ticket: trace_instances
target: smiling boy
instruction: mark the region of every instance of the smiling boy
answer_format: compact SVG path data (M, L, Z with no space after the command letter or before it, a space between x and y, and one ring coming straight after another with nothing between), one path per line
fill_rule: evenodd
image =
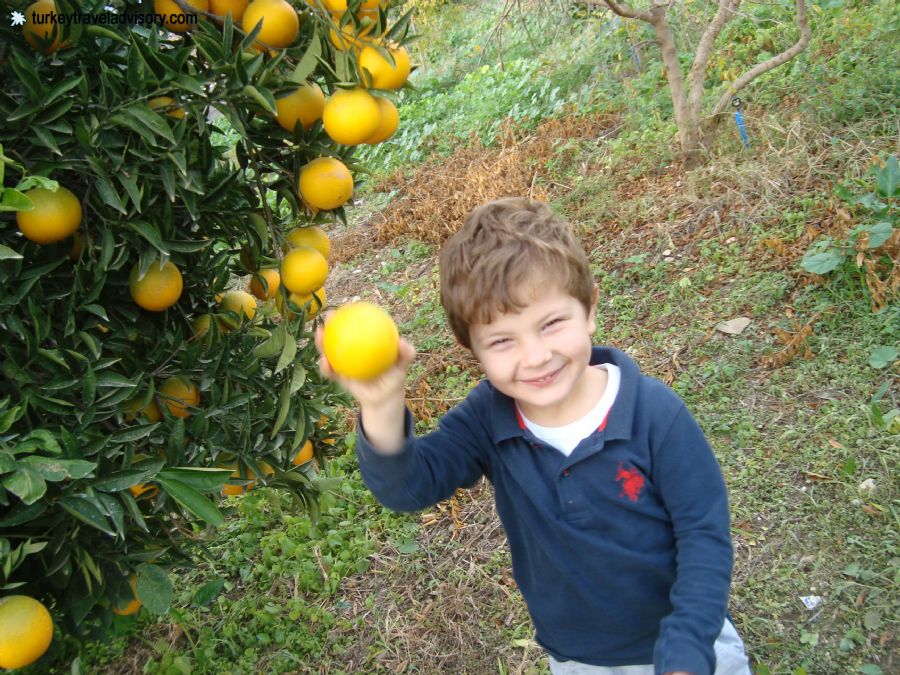
M397 364L385 374L368 382L339 378L322 357L322 373L344 385L360 404L357 451L363 478L375 497L390 509L412 512L432 505L486 476L494 486L496 506L509 542L514 575L536 628L536 639L548 653L553 674L656 675L750 675L742 643L726 614L732 562L727 496L720 469L700 429L679 398L661 382L641 374L636 363L618 349L592 346L598 293L584 252L567 225L544 203L511 198L487 203L472 212L459 232L445 245L440 258L441 300L456 340L478 359L486 378L441 419L438 430L417 438L404 396L406 373L416 351L403 339Z

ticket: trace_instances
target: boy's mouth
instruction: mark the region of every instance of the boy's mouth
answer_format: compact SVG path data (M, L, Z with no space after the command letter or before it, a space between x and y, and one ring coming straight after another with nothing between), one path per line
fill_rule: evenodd
M539 387L547 386L553 383L563 369L563 367L561 367L554 371L540 377L523 380L524 383L532 386Z

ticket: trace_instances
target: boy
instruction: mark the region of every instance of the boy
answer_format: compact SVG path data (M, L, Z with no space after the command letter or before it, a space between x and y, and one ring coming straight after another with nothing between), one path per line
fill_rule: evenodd
M441 300L456 340L475 355L487 378L441 420L438 430L415 439L403 387L415 350L402 339L397 365L374 381L353 381L338 377L322 357L322 373L344 385L360 404L357 451L363 478L375 496L389 509L413 511L428 507L486 476L494 485L496 505L510 545L514 576L523 594L536 629L536 639L548 653L553 673L603 673L607 675L750 675L742 643L725 615L732 562L726 489L718 465L702 433L680 399L661 382L642 375L630 357L611 347L592 347L598 293L586 256L567 225L543 203L510 197L477 207L440 255Z

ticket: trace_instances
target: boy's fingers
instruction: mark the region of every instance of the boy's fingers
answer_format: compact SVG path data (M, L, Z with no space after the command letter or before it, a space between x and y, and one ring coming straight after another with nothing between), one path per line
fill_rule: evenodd
M320 357L318 363L320 371L327 379L336 380L338 376L337 375L324 355Z
M324 328L322 324L319 324L316 328L314 335L314 342L317 349L320 354L323 352L322 337Z
M403 338L400 337L398 353L398 363L404 367L410 364L414 359L416 355L415 347Z

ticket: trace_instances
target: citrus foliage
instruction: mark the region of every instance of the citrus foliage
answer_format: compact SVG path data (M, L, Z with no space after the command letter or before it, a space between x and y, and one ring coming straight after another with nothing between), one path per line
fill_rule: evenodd
M323 156L345 166L353 189L353 147L336 145L319 122L291 109L292 126L277 117L277 99L307 84L328 94L362 83L356 49L337 51L327 37L336 26L355 36L362 20L384 57L406 36L408 16L390 24L384 5L359 18L359 2L334 15L323 7L258 0L247 7L241 21L209 15L172 33L148 21L32 30L0 25L0 67L5 85L0 97L0 455L0 590L53 599L71 629L85 631L140 606L165 613L173 593L164 568L178 556L184 534L224 523L218 503L224 485L252 488L253 482L288 488L298 504L316 513L319 490L310 463L298 471L292 461L340 395L318 374L309 318L318 312L327 262L316 250L315 269L303 269L310 255L295 255L282 286L273 272L253 276L256 298L243 292L250 272L279 269L291 227L342 218L344 200L311 207L297 194L300 168ZM73 4L43 0L42 12L135 12L135 6L117 2ZM258 23L271 9L281 17L275 34ZM291 289L309 296L310 306L297 305ZM0 0L0 16L23 8ZM243 3L211 3L234 14ZM282 30L296 16L298 32Z

